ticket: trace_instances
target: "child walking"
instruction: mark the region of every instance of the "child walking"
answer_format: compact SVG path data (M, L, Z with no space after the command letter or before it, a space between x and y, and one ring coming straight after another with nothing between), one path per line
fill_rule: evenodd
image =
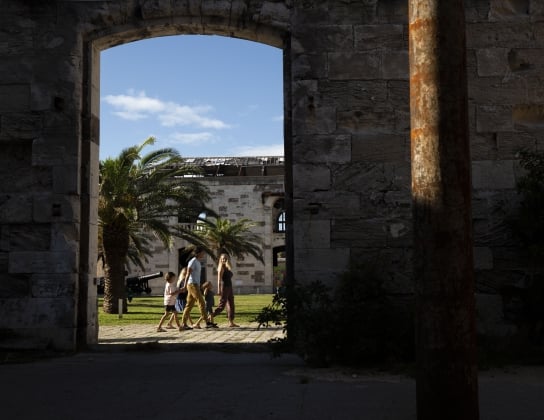
M183 313L187 300L187 296L188 294L187 289L185 281L187 269L185 266L181 271L178 278L177 285L179 292L176 299L175 304L175 308L177 313ZM166 327L168 329L175 329L172 324L175 318L174 312L170 318ZM192 326L193 322L189 314L188 320ZM188 325L183 323L183 327L187 327L185 328L188 329Z
M176 299L178 294L180 293L180 289L175 285L176 274L172 272L168 272L165 276L165 280L166 282L164 292L164 303L165 311L163 315L160 320L159 324L157 328L157 332L162 332L166 331L162 327L163 323L171 313L173 317L179 330L181 327L177 314L175 306Z

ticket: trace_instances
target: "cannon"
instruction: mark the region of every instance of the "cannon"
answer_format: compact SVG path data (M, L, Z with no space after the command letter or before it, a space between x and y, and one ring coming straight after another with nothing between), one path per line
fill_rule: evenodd
M130 277L126 278L126 285L129 296L136 294L138 295L144 292L147 294L151 294L151 289L149 286L148 281L152 279L158 278L163 276L163 272L162 271L154 273L140 276Z
M155 273L139 276L126 277L126 287L128 296L130 301L133 295L139 295L143 293L150 294L152 289L149 286L148 281L152 279L158 278L163 276L163 272L161 271ZM104 277L94 278L97 285L97 294L104 294L104 288L105 284ZM127 274L125 271L125 275Z

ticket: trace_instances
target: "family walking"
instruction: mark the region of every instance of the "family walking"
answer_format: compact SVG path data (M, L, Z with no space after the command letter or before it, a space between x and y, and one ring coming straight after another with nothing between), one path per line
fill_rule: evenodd
M160 320L156 332L165 332L162 326L167 317L171 316L166 328L177 328L172 325L174 321L180 331L196 329L201 329L201 322L206 320L206 328L218 328L213 318L226 308L228 327L239 327L234 322L235 309L232 282L233 273L228 254L222 253L219 257L217 280L217 288L220 298L219 305L213 311L214 295L211 283L207 281L201 284L202 263L205 253L203 248L198 247L193 251L193 256L186 267L181 270L177 283L175 283L176 275L172 272L167 273L165 277L164 302L165 311ZM190 314L195 304L199 306L200 318L193 324ZM177 314L182 312L181 323ZM192 326L187 325L190 321Z

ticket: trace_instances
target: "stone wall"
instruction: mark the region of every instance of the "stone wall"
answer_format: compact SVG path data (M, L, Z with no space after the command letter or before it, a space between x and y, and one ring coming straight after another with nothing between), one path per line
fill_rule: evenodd
M64 1L2 0L0 19L0 247L0 340L3 345L71 349L97 341L96 299L96 210L99 137L100 51L114 45L161 35L216 34L261 42L284 50L285 142L288 274L297 281L320 280L332 285L351 259L382 260L389 288L399 293L412 292L411 256L412 230L411 219L407 0L322 0L310 1L174 0ZM503 284L523 282L524 268L517 245L503 222L504 211L516 205L515 181L519 175L515 152L519 145L542 149L543 106L544 6L540 0L466 0L470 128L472 148L474 234L478 291L488 310L480 312L481 319L498 327L485 330L509 333L511 326L504 323L499 291Z

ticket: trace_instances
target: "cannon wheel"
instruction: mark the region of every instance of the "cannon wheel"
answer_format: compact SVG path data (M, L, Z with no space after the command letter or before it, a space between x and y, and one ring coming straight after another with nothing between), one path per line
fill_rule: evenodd
M145 290L145 291L148 295L151 294L152 289L149 287L148 286Z

